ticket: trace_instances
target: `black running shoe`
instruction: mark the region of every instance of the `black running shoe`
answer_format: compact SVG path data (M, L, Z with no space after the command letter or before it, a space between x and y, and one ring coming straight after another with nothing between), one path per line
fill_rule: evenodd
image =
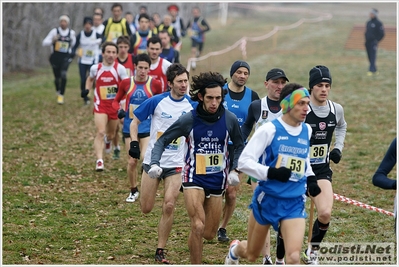
M227 242L229 241L229 237L227 237L226 230L225 228L219 228L218 233L218 241L223 242Z
M162 249L158 248L156 251L155 256L155 261L159 262L160 263L167 264L171 264L170 261L165 258L166 252L167 250L166 249Z

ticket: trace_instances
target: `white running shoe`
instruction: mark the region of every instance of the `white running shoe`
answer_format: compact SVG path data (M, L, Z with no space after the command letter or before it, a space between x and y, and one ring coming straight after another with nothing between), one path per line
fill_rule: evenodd
M318 251L316 250L312 250L308 248L304 253L303 251L303 262L308 265L319 265L318 260Z
M236 260L232 259L231 256L231 251L234 247L240 243L240 241L238 240L233 240L230 244L229 252L228 253L225 259L225 265L238 265L239 263L239 261L238 256Z
M126 198L126 202L132 203L136 201L138 199L139 195L139 191L137 191L134 193L130 192L129 196Z
M104 170L104 164L102 159L98 159L96 162L96 171L99 172Z
M104 135L105 148L105 152L108 153L110 153L112 149L111 141L108 140L106 135Z

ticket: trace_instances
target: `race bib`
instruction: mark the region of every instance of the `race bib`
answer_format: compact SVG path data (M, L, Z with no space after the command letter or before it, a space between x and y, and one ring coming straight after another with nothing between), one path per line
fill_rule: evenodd
M313 164L321 164L326 162L328 146L327 144L321 144L319 145L312 145L310 149L310 163Z
M129 118L132 119L134 118L134 113L133 115L134 110L140 105L134 104L129 104ZM160 136L157 136L157 140L159 137Z
M85 53L85 55L83 56L91 58L94 57L94 51L92 50L86 50Z
M179 137L175 139L170 142L165 148L166 149L173 150L175 151L179 149L181 140L181 137ZM157 139L161 138L160 137L163 133L163 132L158 131L157 134Z
M196 154L196 173L199 174L207 174L221 172L223 167L223 160L224 162L223 154Z
M279 154L277 159L276 168L283 167L285 167L291 170L292 172L291 176L289 180L295 182L299 181L304 175L305 173L305 166L306 162L305 159L293 156L286 155L282 154Z
M54 50L58 52L65 53L67 53L69 48L69 42L57 41L56 41Z
M114 99L116 95L117 91L117 86L115 85L112 85L108 86L102 86L98 89L100 89L100 96L102 100L107 100Z

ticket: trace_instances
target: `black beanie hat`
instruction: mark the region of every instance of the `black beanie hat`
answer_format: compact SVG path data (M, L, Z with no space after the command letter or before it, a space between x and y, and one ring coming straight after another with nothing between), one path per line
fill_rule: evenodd
M93 19L90 17L84 17L83 25L87 24L85 23L91 23L89 24L93 25Z
M236 72L238 68L243 67L247 68L249 73L250 73L250 68L249 64L244 61L238 60L239 61L235 61L231 67L230 72L230 77L232 77L235 72Z
M313 67L309 72L309 87L310 91L313 87L313 86L322 82L326 82L330 84L331 86L332 82L332 78L329 69L325 66L320 65Z

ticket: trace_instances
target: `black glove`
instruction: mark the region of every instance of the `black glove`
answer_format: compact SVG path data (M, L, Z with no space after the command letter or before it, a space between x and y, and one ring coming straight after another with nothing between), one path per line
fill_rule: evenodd
M338 164L340 161L342 157L342 154L340 150L336 148L335 148L330 152L329 156L330 160L331 160L336 164Z
M397 181L395 180L392 186L393 187L391 188L396 190L397 188Z
M120 119L125 118L126 114L124 110L123 109L119 109L117 115L118 113L118 118Z
M130 146L129 155L133 158L140 159L140 151L139 142L137 141L132 141L130 142Z
M276 168L272 167L269 167L268 172L268 176L267 174L268 179L274 179L283 182L287 182L291 176L291 170L285 167Z
M308 177L307 178L307 193L308 197L309 195L313 197L318 196L316 195L320 194L321 190L317 183L317 179L316 176L310 176Z
M84 98L89 94L89 89L84 89L86 90L81 91L81 97Z

